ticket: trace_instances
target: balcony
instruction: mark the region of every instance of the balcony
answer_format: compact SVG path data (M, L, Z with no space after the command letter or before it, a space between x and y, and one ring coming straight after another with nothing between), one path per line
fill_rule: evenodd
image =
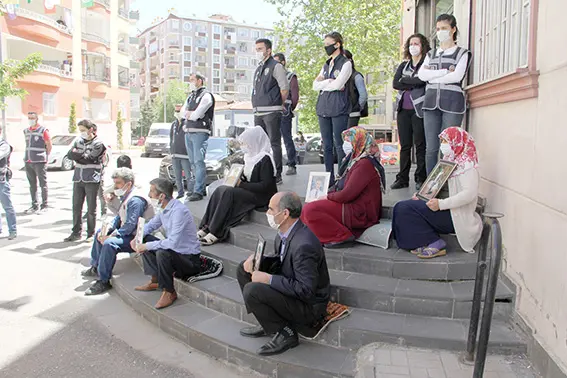
M107 48L110 47L110 41L107 39L101 36L96 34L83 31L82 34L82 39L92 42L101 44L107 47Z
M118 12L119 16L123 17L121 18L129 19L128 15L128 11L124 8L119 8Z
M110 0L94 0L95 3L100 5L104 7L106 10L110 10Z
M17 17L13 20L6 19L7 26L10 34L24 39L29 40L45 45L62 48L68 50L72 50L72 35L70 30L63 21L57 21L47 16L19 6L16 10Z
M178 40L169 40L167 43L168 48L172 48L179 49L180 47L180 41Z
M139 11L130 11L129 14L129 19L135 21L139 21L140 17L140 15Z
M42 63L31 73L17 80L22 83L26 83L35 87L53 87L58 88L61 84L61 78L68 79L72 79L72 74L70 66L68 66L64 69L48 64Z

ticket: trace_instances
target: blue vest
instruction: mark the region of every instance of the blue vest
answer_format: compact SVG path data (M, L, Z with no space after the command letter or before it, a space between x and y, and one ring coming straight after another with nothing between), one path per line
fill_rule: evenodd
M350 111L349 93L348 95L347 84L344 89L336 91L320 91L317 103L316 110L317 115L323 117L335 117L343 115L349 115ZM349 60L342 54L335 57L333 66L331 72L330 67L331 59L327 60L323 68L323 73L324 79L335 79L338 77L343 66Z
M73 178L73 182L96 183L100 183L103 169L103 160L105 156L105 148L103 143L97 136L95 138L87 142L82 138L78 138L75 142L73 148L77 149L80 154L89 154L93 150L95 146L103 145L103 153L98 157L97 161L87 164L83 164L76 162Z
M254 79L254 87L251 98L253 109L255 113L281 111L283 110L282 105L281 91L278 82L273 76L274 67L279 64L273 57L269 57L265 62L259 65L255 72Z
M33 130L26 128L24 132L26 143L26 147L24 155L24 160L25 162L29 161L33 163L38 163L47 162L47 155L46 144L44 138L45 127L39 126L37 129Z

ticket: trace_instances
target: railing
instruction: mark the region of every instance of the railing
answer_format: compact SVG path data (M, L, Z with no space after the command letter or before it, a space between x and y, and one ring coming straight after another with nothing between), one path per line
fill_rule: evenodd
M49 17L42 14L37 13L25 8L18 7L16 10L16 16L22 17L43 23L56 29L67 34L71 35L71 32L67 26L63 24L59 23L55 20Z
M82 38L93 42L101 43L107 46L108 47L110 43L109 40L106 39L98 35L96 35L92 33L84 32L83 30L82 34Z
M110 78L105 74L99 74L85 73L87 74L83 74L83 80L90 81L100 82L102 83L109 84L110 80Z
M127 10L123 8L119 8L118 12L119 16L120 16L124 18L128 19L128 12Z
M95 3L97 3L103 6L107 9L110 9L110 0L95 0Z
M502 256L502 235L501 228L498 218L504 217L502 214L494 213L483 213L484 223L478 257L478 262L476 274L469 330L467 344L467 349L461 360L465 363L471 364L474 363L474 369L473 378L483 378L486 359L497 286ZM485 271L488 265L488 257L489 257L489 272L480 332L478 332L482 296L483 292ZM479 336L477 348L477 332Z

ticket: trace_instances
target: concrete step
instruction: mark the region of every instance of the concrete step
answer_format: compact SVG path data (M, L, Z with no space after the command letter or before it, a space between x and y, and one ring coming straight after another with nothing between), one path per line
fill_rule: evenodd
M146 280L134 262L130 260L128 264L121 264L121 275L113 277L113 285L117 294L138 313L157 327L186 344L212 357L224 360L233 364L245 366L269 377L286 377L305 378L320 377L324 378L337 377L355 377L356 353L348 349L302 340L299 346L281 355L268 357L257 356L256 350L270 339L266 337L256 339L246 338L239 335L239 330L248 324L205 307L181 296L172 307L157 311L153 307L159 298L160 292L137 292L132 288Z
M466 318L470 317L474 287L474 281L466 281L444 282L409 280L340 271L330 269L331 287L331 300L353 307L371 310L402 314L409 314L448 318ZM253 252L227 244L222 243L211 246L202 247L202 253L219 259L223 262L224 268L223 276L236 278L236 268L240 262L250 256ZM499 283L497 290L494 317L500 319L508 319L513 307L514 294L505 284Z

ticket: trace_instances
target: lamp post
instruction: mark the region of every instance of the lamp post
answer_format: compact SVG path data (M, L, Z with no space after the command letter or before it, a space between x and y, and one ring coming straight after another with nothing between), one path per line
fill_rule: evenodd
M166 118L167 112L167 83L169 76L167 72L167 66L168 66L171 59L172 58L168 58L167 64L164 64L164 76L163 97L163 107L164 123L167 123L167 116ZM181 51L174 54L178 57L182 55ZM164 54L165 56L165 51Z

